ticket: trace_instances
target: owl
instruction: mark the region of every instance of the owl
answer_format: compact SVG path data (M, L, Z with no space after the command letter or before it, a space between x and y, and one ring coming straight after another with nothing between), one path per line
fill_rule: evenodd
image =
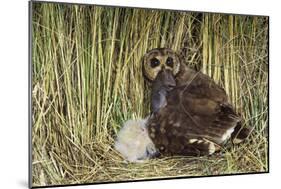
M159 154L152 141L149 137L146 124L147 123L147 119L142 119L140 120L130 120L126 121L121 129L118 133L115 142L114 146L117 151L121 154L123 158L129 162L141 163L148 159L149 159L158 155Z
M241 122L241 118L234 110L228 99L227 95L224 89L213 81L210 77L200 72L198 72L188 67L173 50L166 48L157 48L149 51L144 55L143 62L143 71L144 75L152 84L151 107L152 114L145 122L148 134L154 145L161 155L189 155L187 156L209 155L221 149L228 139L232 138L234 143L240 142L246 138L252 130L242 127Z

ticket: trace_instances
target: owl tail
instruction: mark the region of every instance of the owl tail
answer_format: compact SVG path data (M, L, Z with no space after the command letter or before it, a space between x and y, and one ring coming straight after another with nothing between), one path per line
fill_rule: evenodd
M243 142L245 140L246 140L253 130L253 128L250 128L242 127L242 123L240 122L238 122L236 128L235 126L234 131L231 136L233 143L236 144Z

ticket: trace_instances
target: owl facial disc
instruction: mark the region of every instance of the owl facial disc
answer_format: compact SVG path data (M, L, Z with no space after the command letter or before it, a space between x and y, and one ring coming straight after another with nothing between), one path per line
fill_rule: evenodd
M179 58L176 53L172 50L168 48L156 48L149 51L144 55L143 64L143 71L146 77L151 81L155 80L159 72L163 70L167 70L171 71L172 75L175 77L178 72L179 72L180 68L180 62Z

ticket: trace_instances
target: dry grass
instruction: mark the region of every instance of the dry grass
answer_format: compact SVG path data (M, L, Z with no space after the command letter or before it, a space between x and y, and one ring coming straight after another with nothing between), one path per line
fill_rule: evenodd
M92 6L40 3L34 2L33 6L32 27L32 79L32 160L32 184L36 186L89 183L180 176L192 176L211 175L268 171L268 142L267 138L268 122L268 18L218 14L208 14L137 9L109 8ZM116 133L120 128L123 122L129 119L145 117L149 111L149 88L143 77L141 67L141 58L146 51L156 47L169 47L180 53L191 67L199 69L214 78L216 82L225 87L231 101L244 119L247 126L254 127L254 132L246 142L238 146L232 146L221 153L208 157L172 157L152 160L143 164L126 163L112 147Z

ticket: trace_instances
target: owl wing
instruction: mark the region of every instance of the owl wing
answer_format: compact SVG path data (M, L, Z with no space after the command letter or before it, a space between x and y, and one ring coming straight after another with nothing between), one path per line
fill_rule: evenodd
M162 154L173 155L201 155L210 154L218 150L221 146L230 136L240 119L240 118L234 111L231 105L227 101L227 95L223 89L207 76L199 72L197 76L193 78L192 82L189 82L185 85L180 86L172 90L167 96L167 105L154 114L148 121L148 130L151 138L156 146Z

